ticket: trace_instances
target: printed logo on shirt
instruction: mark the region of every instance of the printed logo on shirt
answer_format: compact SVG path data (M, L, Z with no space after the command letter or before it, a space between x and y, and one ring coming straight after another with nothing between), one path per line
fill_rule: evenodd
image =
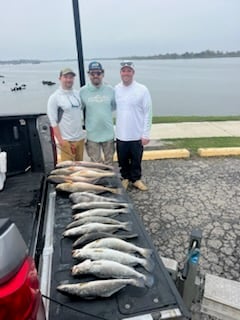
M109 97L107 96L101 95L97 95L93 97L89 97L88 100L88 102L102 103L107 102L109 101Z

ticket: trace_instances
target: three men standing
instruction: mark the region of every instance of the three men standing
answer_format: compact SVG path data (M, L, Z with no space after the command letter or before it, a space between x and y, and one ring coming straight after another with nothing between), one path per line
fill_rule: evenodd
M130 182L135 187L143 191L148 190L147 186L141 181L142 171L141 165L143 152L143 146L149 143L152 118L152 103L150 94L147 88L134 80L135 70L134 64L130 61L122 61L120 69L121 82L115 88L115 93L112 87L103 83L104 74L104 70L100 62L92 61L88 67L89 83L80 89L80 100L77 93L72 88L74 80L75 74L71 69L65 69L60 72L60 78L61 86L55 93L50 96L48 104L48 115L56 137L60 145L62 161L67 159L76 160L82 160L83 156L84 136L82 128L81 111L85 110L86 144L86 148L88 155L93 162L102 162L112 165L114 152L114 132L112 112L116 109L116 141L118 161L122 178L123 187L127 189Z

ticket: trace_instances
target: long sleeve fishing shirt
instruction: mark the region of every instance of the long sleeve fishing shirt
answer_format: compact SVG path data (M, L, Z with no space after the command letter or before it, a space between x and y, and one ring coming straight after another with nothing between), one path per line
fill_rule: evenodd
M95 86L89 83L80 89L80 96L83 108L85 111L85 122L87 135L87 139L94 142L104 142L112 140L114 137L113 116L112 113L116 108L114 95L114 89L109 85L103 84L99 87Z
M124 141L134 141L139 140L143 138L149 139L152 119L152 103L150 94L148 89L143 85L135 81L133 81L129 86L125 86L122 82L115 86L116 112L116 135L117 139Z
M84 139L85 135L82 128L82 113L81 104L77 90L65 90L60 87L60 88L55 91L49 98L47 108L47 113L52 127L56 127L58 124L63 139L69 141L78 141Z

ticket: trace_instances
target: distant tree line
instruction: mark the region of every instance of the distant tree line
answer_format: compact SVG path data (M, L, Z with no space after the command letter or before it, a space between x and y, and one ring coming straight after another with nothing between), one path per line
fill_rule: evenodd
M96 58L96 60L101 59L101 60L114 59L119 59L123 60L127 59L131 60L144 59L152 59L150 60L159 59L184 59L205 58L214 58L235 57L240 57L240 50L238 51L225 52L219 51L206 50L198 53L188 52L186 52L182 54L172 53L160 54L149 56L137 56L110 58ZM65 59L47 60L27 59L21 59L17 60L0 60L0 65L3 64L38 64L42 62L72 61L76 61L76 59Z
M133 60L142 59L184 59L205 58L214 58L233 57L240 57L240 51L230 52L214 51L210 50L206 50L198 53L188 52L186 52L182 54L172 53L161 54L149 56L138 56L124 57L119 58L121 59L129 59Z
M42 61L41 60L37 60L33 59L35 60L27 59L21 59L17 60L7 60L1 61L0 59L0 64L38 64Z

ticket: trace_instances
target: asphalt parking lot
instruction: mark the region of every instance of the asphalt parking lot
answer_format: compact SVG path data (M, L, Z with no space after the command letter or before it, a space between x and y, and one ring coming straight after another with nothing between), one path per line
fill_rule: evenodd
M143 181L149 186L149 191L143 192L129 187L128 193L141 217L147 230L151 236L154 244L161 256L177 260L181 267L186 257L191 230L195 228L202 230L203 234L201 247L200 272L204 274L208 273L229 279L239 281L240 277L240 269L239 265L240 257L240 225L239 221L240 213L240 158L226 157L224 158L207 158L143 161ZM196 310L192 319L215 319L200 314Z

